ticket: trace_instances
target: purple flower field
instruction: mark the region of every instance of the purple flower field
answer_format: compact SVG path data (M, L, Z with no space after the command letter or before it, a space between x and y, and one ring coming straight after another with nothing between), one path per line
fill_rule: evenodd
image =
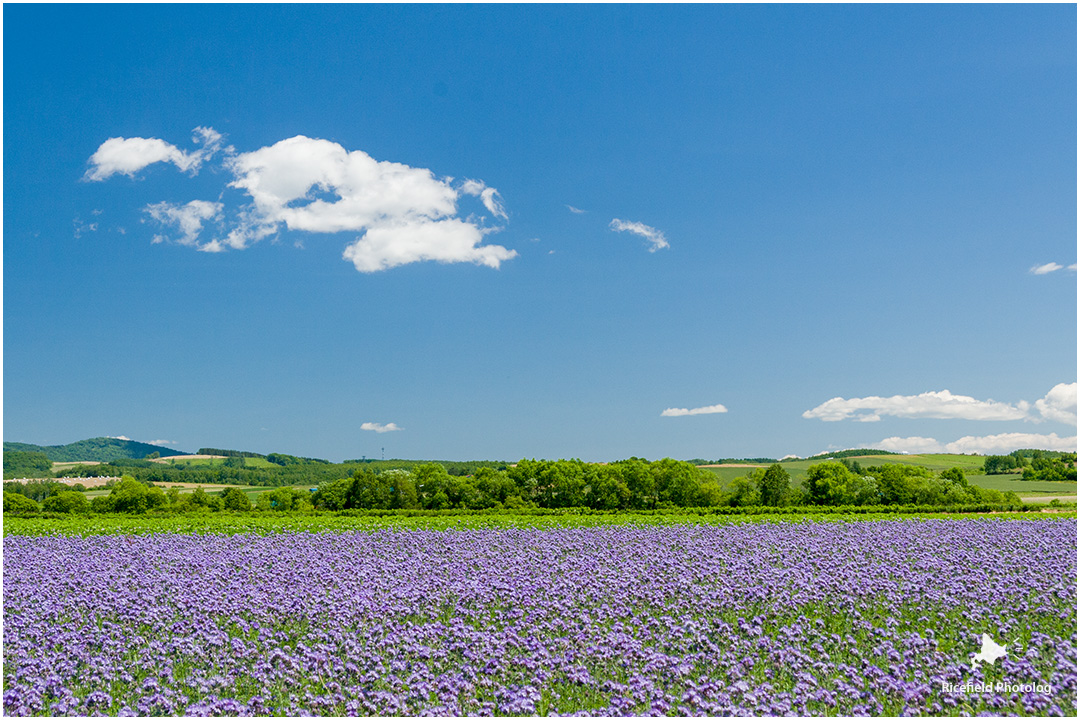
M843 715L988 714L1076 715L1076 520L1046 520L910 520L530 529L192 535L7 536L4 540L4 712L9 715L467 715L544 714ZM1007 649L1006 658L971 669L984 632Z

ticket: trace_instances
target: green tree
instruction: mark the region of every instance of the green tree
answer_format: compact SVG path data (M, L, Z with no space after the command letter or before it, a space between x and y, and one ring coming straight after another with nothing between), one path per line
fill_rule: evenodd
M82 493L74 491L62 491L45 499L42 505L42 509L47 512L74 514L86 514L91 511L91 507L90 503Z
M410 509L419 507L418 493L412 473L402 469L391 469L380 474L381 481L389 487L390 499L390 507L397 509Z
M956 485L966 488L968 485L964 470L960 467L955 467L949 468L941 472L940 477Z
M1009 473L1018 468L1021 467L1022 463L1019 458L1013 455L1004 456L998 455L990 455L985 458L982 471L986 474L1002 474Z
M130 476L123 476L120 482L113 487L108 497L109 511L136 514L142 514L167 504L168 500L164 492L158 487L151 487L139 482Z
M675 460L671 458L665 458L650 464L650 471L653 475L658 499L660 503L678 507L689 507L697 504L700 487L704 479L702 475L703 471L688 462Z
M620 510L628 507L631 497L631 492L623 481L622 475L617 467L608 465L598 467L591 485L588 497L589 507L601 510Z
M353 475L352 480L346 494L346 508L379 509L388 509L392 506L393 496L392 487L388 479L376 474L369 469L359 469Z
M790 490L790 475L778 462L768 468L762 475L758 487L762 506L781 506L786 503Z
M760 497L754 481L746 477L735 477L728 486L725 500L727 504L738 507L755 506L760 504Z
M263 493L258 496L256 506L260 509L273 510L279 512L300 512L309 510L313 508L310 498L310 494L291 487L279 487L272 491Z
M853 494L852 481L857 477L840 462L826 462L810 466L807 471L805 485L808 492L810 502L817 505L842 505L851 503Z
M322 483L312 497L313 504L318 508L329 510L340 510L345 509L346 505L348 490L352 482L351 478L345 478Z
M639 458L634 457L613 464L619 469L623 478L623 482L631 493L630 507L634 509L654 509L659 501L655 478L649 469L649 463Z
M542 507L556 508L581 507L585 505L584 497L586 486L583 463L579 460L561 460L547 463L545 467L540 474L540 484L541 488L540 503Z
M38 505L34 500L19 493L4 491L3 512L18 515L37 513L40 509Z
M415 483L419 501L422 507L432 509L441 509L450 507L451 500L447 491L451 478L443 465L432 463L417 466L414 471Z
M881 495L881 499L884 504L920 504L920 498L932 497L932 485L929 481L933 478L933 473L928 469L920 466L900 464L886 464L867 469L876 480Z
M221 501L224 509L234 511L251 510L252 505L246 494L236 487L229 487L224 490L221 495Z
M481 493L494 502L504 504L509 497L520 494L520 490L507 473L488 467L479 467L473 475L474 484Z

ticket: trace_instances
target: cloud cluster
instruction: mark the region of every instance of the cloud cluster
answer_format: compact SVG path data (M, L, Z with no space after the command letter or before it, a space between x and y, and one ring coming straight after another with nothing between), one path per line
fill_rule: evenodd
M727 408L721 404L706 406L691 409L683 408L669 408L664 410L661 414L662 417L672 417L724 413L728 412Z
M1037 275L1045 275L1063 269L1064 266L1055 262L1050 262L1040 265L1036 265L1029 269L1029 273ZM1075 263L1067 267L1068 269L1074 272L1077 270L1077 264Z
M201 165L221 149L222 136L211 128L199 127L193 131L193 141L202 147L190 152L186 152L167 142L156 138L108 138L89 159L90 166L84 177L91 181L100 181L119 173L131 177L149 165L160 162L170 162L182 171L196 173Z
M890 437L864 447L915 454L924 453L981 454L1006 454L1015 450L1029 448L1070 452L1075 452L1077 448L1077 436L1061 438L1054 433L1044 435L1014 432L985 436L966 436L952 442L943 443L933 438L923 437Z
M877 422L884 415L906 418L926 418L980 420L1021 420L1028 417L1030 405L1023 402L1014 405L989 400L981 401L968 396L956 395L946 390L915 395L884 397L875 396L848 399L835 397L810 410L803 412L803 418L832 422L850 419L861 422Z
M361 426L361 430L366 431L372 431L380 434L388 432L399 431L404 429L392 422L385 424L374 422L364 422Z
M1055 386L1041 399L1035 402L1035 407L1043 418L1077 426L1077 382L1068 384L1062 383Z
M484 235L500 228L485 225L486 218L458 218L458 201L464 196L476 196L491 218L506 221L508 216L497 191L479 180L467 180L455 187L450 178L437 178L430 170L376 159L359 150L350 151L335 142L299 135L244 154L226 147L222 166L233 176L227 187L242 191L250 201L233 209L220 202L197 200L182 204L163 202L148 205L144 211L161 226L178 231L175 242L211 252L243 248L285 230L312 233L360 233L343 251L343 258L352 262L359 272L374 272L414 262L432 260L444 263L468 262L495 268L518 253L498 245L483 245ZM100 181L119 173L131 176L154 162L170 162L183 171L194 172L221 147L221 135L208 128L197 128L195 132L203 147L189 154L157 138L110 138L91 157L86 179ZM209 240L202 239L206 223L213 221L219 232Z
M212 250L207 244L199 244L197 240L201 233L205 222L220 219L224 207L223 203L195 200L183 205L175 205L165 202L148 205L144 210L149 216L163 226L175 226L181 234L175 239L179 244L198 247L202 250ZM156 235L152 242L162 242L166 240L164 235Z
M669 244L666 239L664 233L652 227L639 222L624 221L616 218L611 221L609 228L614 231L621 232L625 231L636 234L644 238L651 244L647 251L651 252L655 252L660 249L668 248Z

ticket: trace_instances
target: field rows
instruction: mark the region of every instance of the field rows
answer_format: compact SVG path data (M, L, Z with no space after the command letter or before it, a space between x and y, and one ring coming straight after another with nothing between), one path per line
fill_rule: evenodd
M5 537L4 712L10 715L172 714L293 715L432 715L585 713L603 715L650 714L1076 714L1076 522L1068 520L922 519L839 522L788 522L352 532L300 532ZM1006 647L1009 655L993 665L971 665L984 632ZM1020 686L1017 692L962 692L947 688L967 682Z

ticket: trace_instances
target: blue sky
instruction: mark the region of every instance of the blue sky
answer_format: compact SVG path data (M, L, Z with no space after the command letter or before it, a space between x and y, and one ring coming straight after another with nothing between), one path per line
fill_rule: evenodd
M99 435L123 436L188 451L210 446L340 459L364 456L463 459L785 456L853 447L977 452L1076 447L1076 9L1075 5L843 6L9 6L4 7L4 440L56 444Z

